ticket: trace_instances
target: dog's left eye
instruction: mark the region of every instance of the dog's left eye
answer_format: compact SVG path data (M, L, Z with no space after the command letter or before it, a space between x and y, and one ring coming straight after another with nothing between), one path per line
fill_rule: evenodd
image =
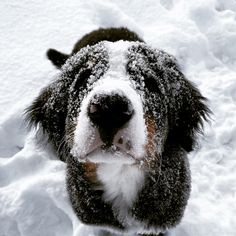
M75 84L75 89L80 89L85 83L91 75L92 74L92 70L89 68L85 68L87 69L83 69L78 75L77 80Z

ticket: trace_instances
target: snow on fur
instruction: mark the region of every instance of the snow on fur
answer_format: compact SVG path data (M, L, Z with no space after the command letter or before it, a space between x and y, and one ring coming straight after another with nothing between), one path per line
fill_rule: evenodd
M128 49L133 43L120 41L115 43L106 42L104 46L108 48L109 54L109 68L103 77L93 84L93 86L84 98L81 104L80 111L77 122L77 127L75 131L74 144L71 152L73 156L83 157L87 153L91 146L100 146L96 139L90 138L98 135L94 133L98 131L92 127L91 123L88 118L87 113L88 104L95 95L104 94L108 95L114 93L126 96L131 102L133 106L134 111L134 115L129 125L129 129L125 128L123 131L123 135L132 140L134 153L137 158L141 158L144 152L143 147L145 145L146 139L145 120L144 122L143 112L142 101L141 99L133 87L126 72L127 56L126 54ZM113 161L119 160L121 158L113 158L108 154L104 159L108 160ZM101 160L100 156L93 155L91 159ZM135 127L141 127L138 129ZM82 140L81 137L85 137ZM104 155L101 151L101 154Z

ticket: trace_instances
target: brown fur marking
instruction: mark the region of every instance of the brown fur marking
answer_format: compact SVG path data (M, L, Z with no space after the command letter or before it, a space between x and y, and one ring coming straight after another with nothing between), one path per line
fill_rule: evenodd
M87 180L94 186L98 186L100 185L99 181L97 177L97 172L98 164L91 162L87 162L83 164L83 167L85 171L84 175Z

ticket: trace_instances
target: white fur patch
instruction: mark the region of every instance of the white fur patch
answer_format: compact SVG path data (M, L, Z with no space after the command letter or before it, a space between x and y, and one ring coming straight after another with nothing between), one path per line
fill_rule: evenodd
M97 172L98 178L103 184L104 188L104 196L103 194L104 201L112 203L113 209L118 218L120 222L124 223L126 226L130 221L130 217L128 213L129 208L131 207L138 195L138 193L141 189L143 185L144 181L144 172L134 165L121 164L117 163L108 164L104 163L99 165Z

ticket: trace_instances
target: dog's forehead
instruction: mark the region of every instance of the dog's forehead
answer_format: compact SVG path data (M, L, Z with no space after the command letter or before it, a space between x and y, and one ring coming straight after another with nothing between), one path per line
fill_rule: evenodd
M155 71L160 71L164 72L165 66L163 68L164 61L166 60L167 54L163 54L161 51L153 49L145 44L146 43L125 41L120 40L115 42L103 41L95 45L82 48L80 51L70 57L66 62L62 68L61 74L61 78L71 84L70 89L71 92L78 91L82 97L99 84L103 83L105 78L107 84L110 82L111 86L118 84L112 81L116 80L121 82L125 81L132 84L137 90L137 92L144 93L148 91L154 91L163 90L162 84L166 81L161 81ZM83 86L79 85L83 84Z
M129 49L134 43L134 42L123 41L111 42L106 41L105 43L104 41L104 46L105 46L108 53L109 61L109 68L107 72L104 77L110 77L110 79L116 79L123 80L127 79L127 73L126 68L128 60L127 54Z
M65 63L62 67L62 74L69 74L75 70L78 71L80 68L85 66L84 64L86 64L86 66L91 66L94 64L101 63L107 64L108 60L108 52L103 42L102 42L92 46L88 46L83 48L76 53L71 56Z
M140 42L136 42L119 40L115 42L103 41L95 45L91 46L87 46L83 48L79 51L71 56L62 67L62 72L67 72L71 71L76 67L80 66L80 65L85 63L87 66L91 66L95 64L99 64L102 61L107 60L107 61L112 69L116 69L120 68L125 67L127 62L128 56L132 50L132 48L141 48L145 47L145 44ZM140 55L143 52L139 52Z
M112 66L112 69L117 69L117 67L125 66L127 62L127 53L129 49L132 45L137 44L134 42L124 41L120 40L122 41L112 42L105 41L104 44L108 52L109 58L109 62L111 68Z
M124 80L129 80L129 74L127 71L127 65L130 61L138 59L129 56L132 52L132 48L138 46L142 47L146 44L138 42L134 42L119 40L121 41L114 42L104 41L92 46L88 46L83 48L78 52L70 57L63 66L61 72L61 78L68 81L72 82L77 80L77 79L85 76L86 86L88 89L94 86L99 80L99 84L104 78Z

